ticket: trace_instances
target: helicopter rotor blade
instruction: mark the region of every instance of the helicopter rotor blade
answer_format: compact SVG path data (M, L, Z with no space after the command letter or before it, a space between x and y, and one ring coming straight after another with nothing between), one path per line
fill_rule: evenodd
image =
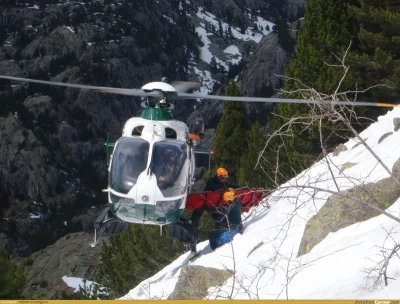
M178 92L185 92L191 89L198 89L203 85L199 82L193 81L174 81L170 83L175 89Z
M106 87L93 86L77 84L31 79L7 76L0 76L0 78L4 79L42 84L75 88L80 89L92 90L98 92L141 97L152 97L160 99L167 97L168 100L191 99L203 99L227 101L255 102L264 103L284 103L307 104L320 104L329 103L332 101L326 100L327 101L292 99L270 98L252 97L230 96L224 96L201 94L194 94L179 92L180 88L184 89L198 88L201 84L194 82L177 82L178 92L164 92L159 90L151 91L146 91L139 89L133 89ZM354 102L350 101L336 101L332 104L340 106L358 106L381 107L387 107L391 108L399 106L398 104L369 102L361 101Z
M289 99L273 98L250 97L230 96L221 96L215 95L197 94L180 93L173 99L206 99L228 101L255 102L264 103L281 103L304 104L324 104L324 101L314 100ZM395 107L399 106L398 104L384 103L365 102L361 101L354 102L348 101L336 101L331 103L335 105L342 106L361 106L384 107ZM326 100L326 103L330 103L331 101Z
M5 79L16 81L20 81L34 83L50 85L68 87L81 89L92 90L96 92L108 93L115 94L133 96L151 97L160 98L164 98L162 91L146 92L140 89L129 89L117 88L107 87L91 86L78 84L49 81L32 79L23 78L7 76L0 76L0 78Z

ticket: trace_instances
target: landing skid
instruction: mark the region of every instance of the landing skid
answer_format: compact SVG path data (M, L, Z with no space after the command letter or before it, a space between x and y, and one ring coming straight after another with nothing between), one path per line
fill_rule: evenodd
M99 216L94 224L94 233L92 241L90 245L93 249L97 245L99 241L102 236L112 236L117 234L123 231L125 229L121 229L121 223L125 223L114 216L108 206Z

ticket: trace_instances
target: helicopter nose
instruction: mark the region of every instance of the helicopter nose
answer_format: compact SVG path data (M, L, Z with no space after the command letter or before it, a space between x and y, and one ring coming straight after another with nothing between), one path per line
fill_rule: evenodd
M155 175L153 174L149 176L144 174L138 177L137 184L136 202L140 204L149 204L154 205L155 203L155 196L157 184L157 180Z

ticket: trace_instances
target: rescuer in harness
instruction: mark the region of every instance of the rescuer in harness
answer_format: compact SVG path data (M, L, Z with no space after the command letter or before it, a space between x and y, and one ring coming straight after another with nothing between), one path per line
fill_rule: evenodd
M196 250L198 231L200 219L205 210L213 220L216 228L208 233L208 238L211 249L215 249L230 241L238 233L243 233L243 226L241 216L241 211L248 212L251 207L256 206L265 198L265 190L261 188L245 187L241 187L227 183L228 171L223 168L218 168L216 175L208 180L204 192L188 194L185 209L189 211L193 210L192 216L188 219L182 217L174 224L170 226L171 235L176 239L189 244L191 248L191 257L195 257L200 254Z
M233 189L240 187L227 182L228 173L225 168L218 168L215 176L210 178L207 182L204 191L221 191L221 196L223 190L227 190L219 200L227 203L221 204L219 203L214 205L206 204L194 210L190 219L192 227L193 241L191 245L191 251L196 253L196 248L198 233L199 222L204 211L207 211L215 224L215 229L226 229L239 228L241 231L243 227L241 221L241 204L239 200L234 201L234 193Z

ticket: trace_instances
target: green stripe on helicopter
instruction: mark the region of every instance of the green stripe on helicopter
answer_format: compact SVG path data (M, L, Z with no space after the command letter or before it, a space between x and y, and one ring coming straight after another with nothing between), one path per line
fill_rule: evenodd
M112 212L117 214L118 217L128 217L138 222L149 221L160 224L166 224L175 223L180 217L184 211L184 209L178 209L172 212L162 214L156 211L156 207L154 205L144 204L135 204L134 207L129 207L129 211L127 208L123 207L116 208L113 203L109 203L109 206Z
M149 120L160 121L164 121L173 120L173 117L171 112L165 109L159 108L154 108L146 107L145 109L144 107L140 116L141 118Z

